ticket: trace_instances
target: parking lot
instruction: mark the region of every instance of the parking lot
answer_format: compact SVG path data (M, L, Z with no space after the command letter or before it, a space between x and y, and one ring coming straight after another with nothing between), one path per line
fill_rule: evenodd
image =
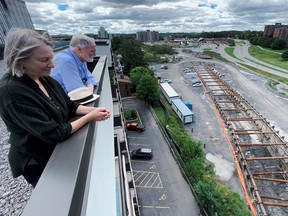
M146 127L145 132L129 131L128 130L127 135L130 151L141 147L153 149L153 158L150 160L132 160L132 166L134 178L137 190L141 214L144 216L164 215L171 216L195 216L200 215L198 206L192 193L187 183L184 179L177 164L174 159L165 139L162 134L147 104L140 102L137 98L123 100L123 107L129 109L137 109L139 113L143 123Z
M192 137L201 140L205 145L206 159L215 165L216 174L220 180L229 184L235 192L237 192L245 201L243 190L237 173L235 167L235 163L230 148L224 135L226 129L218 123L222 122L217 120L217 109L209 99L207 90L199 86L197 88L183 76L183 69L204 64L213 65L221 74L223 78L228 84L242 95L251 104L256 108L259 113L263 114L269 121L279 132L286 140L287 134L287 111L287 97L280 94L270 88L266 79L256 74L245 71L241 68L235 67L230 64L214 61L201 60L196 58L191 55L181 62L168 64L169 70L158 69L156 64L155 76L160 77L164 77L172 81L171 85L175 91L181 95L184 102L190 102L193 106L193 111L196 121L190 125L185 125L185 127ZM277 213L274 210L273 215L283 215L281 209Z

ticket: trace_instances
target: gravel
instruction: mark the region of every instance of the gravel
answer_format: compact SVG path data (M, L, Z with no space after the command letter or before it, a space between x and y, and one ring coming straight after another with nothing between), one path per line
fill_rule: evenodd
M0 216L16 216L21 215L26 204L29 199L33 188L25 180L22 176L14 179L12 176L10 168L8 161L8 157L7 157L10 146L8 142L9 136L9 132L8 132L4 123L0 117L0 132L1 130L0 139ZM2 59L0 62L0 78L5 73L6 69Z
M21 214L25 206L28 199L29 199L32 192L32 188L25 180L22 176L17 178L13 179L8 161L8 157L7 157L10 145L8 144L9 134L4 123L0 118L0 127L1 131L0 142L0 185L0 216L17 216Z

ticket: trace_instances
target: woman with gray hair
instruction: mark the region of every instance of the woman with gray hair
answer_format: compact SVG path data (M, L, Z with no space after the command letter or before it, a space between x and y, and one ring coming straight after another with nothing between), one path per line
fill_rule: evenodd
M69 48L57 54L54 58L56 65L54 69L52 69L51 76L58 81L66 93L68 93L78 88L83 87L88 87L92 93L97 85L97 83L91 73L87 67L87 62L93 62L94 58L96 54L96 45L94 39L85 35L73 35L70 42Z
M53 53L52 44L44 37L32 30L15 28L10 30L6 38L4 52L4 60L7 65L8 71L0 80L0 114L10 133L9 143L11 144L9 151L8 157L13 177L17 177L23 175L26 180L35 187L57 143L66 139L72 134L91 121L99 121L104 120L110 117L110 112L105 108L100 108L83 106L70 100L57 81L50 77L51 69L55 66L53 58ZM77 120L71 121L71 116L82 115Z

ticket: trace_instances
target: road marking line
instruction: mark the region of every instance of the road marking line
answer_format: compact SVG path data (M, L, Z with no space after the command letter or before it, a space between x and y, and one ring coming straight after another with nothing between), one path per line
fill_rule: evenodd
M168 197L164 194L158 199L161 200L166 200L167 198Z
M142 184L146 179L149 175L146 175L142 181L141 181L139 185L143 185Z
M138 143L140 144L136 144L132 143L134 144L128 144L131 146L150 146L150 144L144 144Z
M141 208L149 208L162 209L168 209L171 207L163 206L138 206Z
M144 187L149 187L147 186L150 182L150 181L156 173L153 173L150 177L148 181L147 182ZM150 187L152 187L151 185ZM156 178L155 177L155 179L156 179ZM153 185L153 184L152 183L152 185Z
M135 174L134 177L136 183L138 179L143 175L144 175L144 172L142 172L142 173L137 171L136 174L137 175L139 173L141 173L139 177L136 179L135 178ZM133 172L134 174L134 171Z
M138 160L132 160L134 159L130 160L134 162L145 163L149 163L154 164L155 162L144 161Z
M134 169L133 174L133 176L135 180L135 183L136 187L149 188L163 188L163 185L160 176L158 172L138 171L135 171Z
M147 137L143 137L135 136L127 136L127 138L131 138L134 139L132 138L137 139L149 139Z

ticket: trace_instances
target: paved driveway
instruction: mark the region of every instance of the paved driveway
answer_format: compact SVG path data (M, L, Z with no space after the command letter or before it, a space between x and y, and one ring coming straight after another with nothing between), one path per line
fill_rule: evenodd
M187 183L184 179L171 153L167 143L160 130L147 105L146 105L135 98L133 99L123 99L123 107L130 109L137 109L139 113L143 123L146 127L145 131L141 133L132 131L129 131L127 135L130 150L142 147L147 147L153 149L154 156L152 160L132 160L132 164L134 179L136 184L138 195L141 213L144 216L154 216L158 215L173 216L195 216L200 215L198 205Z

